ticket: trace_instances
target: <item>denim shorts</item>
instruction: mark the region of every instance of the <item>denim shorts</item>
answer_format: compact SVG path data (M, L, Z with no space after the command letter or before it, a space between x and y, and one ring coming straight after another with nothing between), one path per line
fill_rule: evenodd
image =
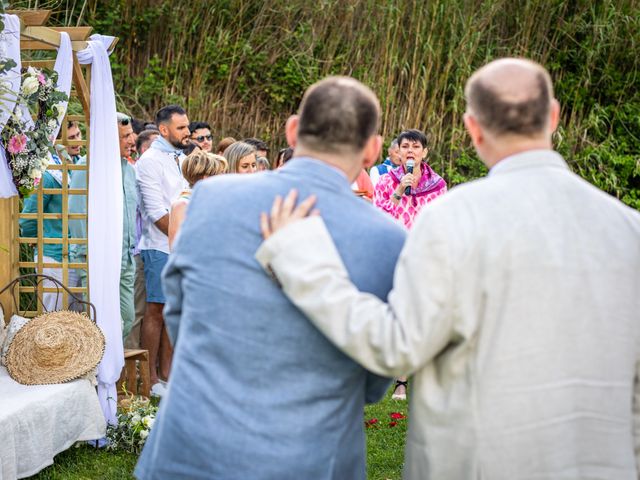
M146 301L156 303L165 303L165 298L162 289L162 283L161 276L168 259L168 254L157 250L141 250L141 256L144 265L144 269L146 293Z

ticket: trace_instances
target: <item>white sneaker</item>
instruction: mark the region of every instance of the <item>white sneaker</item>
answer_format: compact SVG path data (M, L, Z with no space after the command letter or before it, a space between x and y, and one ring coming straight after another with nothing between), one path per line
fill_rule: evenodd
M165 395L167 390L165 385L161 384L163 383L158 382L151 387L151 396L161 397Z

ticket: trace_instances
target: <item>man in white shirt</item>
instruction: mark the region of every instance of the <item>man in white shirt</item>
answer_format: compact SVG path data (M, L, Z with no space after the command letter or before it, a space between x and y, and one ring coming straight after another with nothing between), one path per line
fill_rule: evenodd
M182 176L179 159L182 155L182 149L188 146L190 137L189 122L185 110L175 104L164 107L157 112L156 119L160 134L136 163L136 177L139 194L140 211L143 219L143 226L139 246L144 264L145 283L147 298L147 306L141 329L141 344L149 353L150 378L153 393L163 394L163 382L167 380L169 374L172 350L164 325L162 310L165 302L161 284L161 273L167 261L169 252L168 235L169 215L171 204L179 194L187 185ZM156 367L159 355L160 372Z
M552 150L552 133L559 122L559 109L548 73L540 65L521 59L501 59L484 66L467 82L465 124L478 154L490 170L488 177L457 188L422 210L399 259L388 304L355 290L318 215L276 232L259 250L256 257L278 278L285 293L334 344L371 371L383 375L413 375L404 477L408 479L637 479L640 472L640 214L572 173L561 156ZM276 207L271 222L263 215L263 235L290 221L292 197L285 202L284 215ZM312 202L305 201L293 217L305 215Z
M387 174L391 170L401 165L400 152L397 138L394 138L388 148L388 157L381 164L373 166L370 170L369 175L374 188L380 179L381 176Z

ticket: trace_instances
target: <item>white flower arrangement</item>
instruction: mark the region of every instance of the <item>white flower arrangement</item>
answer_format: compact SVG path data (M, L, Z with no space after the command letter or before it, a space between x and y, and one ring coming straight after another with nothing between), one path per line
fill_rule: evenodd
M53 135L64 118L65 110L65 103L68 99L67 95L63 92L56 90L57 75L55 71L40 70L30 66L24 74L16 106L2 132L0 140L7 153L8 165L12 173L14 183L21 196L29 196L37 187L49 163L49 155L52 151ZM33 124L24 118L22 110L24 106L36 114L36 119Z
M149 435L155 421L158 407L151 404L149 400L143 397L132 397L125 400L126 406L120 408L117 416L118 420L118 425L109 425L107 428L108 449L113 450L124 450L133 453L139 454L141 451Z
M28 76L23 80L21 87L21 92L23 96L30 96L37 92L40 84L35 76Z

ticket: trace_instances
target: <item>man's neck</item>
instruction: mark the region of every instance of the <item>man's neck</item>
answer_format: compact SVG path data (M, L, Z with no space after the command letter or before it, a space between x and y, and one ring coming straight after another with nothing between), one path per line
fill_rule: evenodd
M184 147L177 147L166 137L162 135L160 135L156 138L158 139L162 139L162 140L166 145L175 150L180 150Z
M492 151L484 160L485 165L490 169L504 159L527 151L536 150L549 150L553 149L551 139L521 139L512 142L506 141L502 144L498 139L494 145L498 145Z
M314 158L328 164L344 173L350 183L354 182L357 178L362 168L359 166L358 162L346 155L336 154L332 154L324 152L318 152L307 149L301 146L297 146L294 151L294 157L309 157Z

